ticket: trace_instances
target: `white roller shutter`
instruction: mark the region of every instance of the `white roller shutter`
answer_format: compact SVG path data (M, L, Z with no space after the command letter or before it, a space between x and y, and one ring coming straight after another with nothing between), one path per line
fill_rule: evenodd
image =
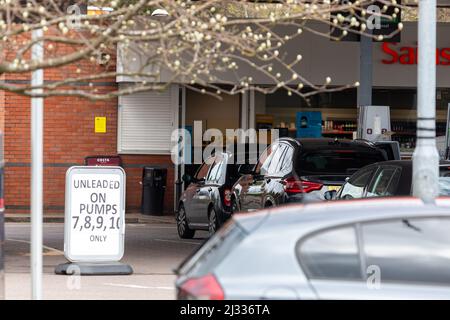
M118 152L124 154L170 154L171 144L171 137L172 131L176 128L176 124L178 105L178 85L172 85L169 89L163 92L157 91L152 91L133 94L127 96L119 97L118 136Z

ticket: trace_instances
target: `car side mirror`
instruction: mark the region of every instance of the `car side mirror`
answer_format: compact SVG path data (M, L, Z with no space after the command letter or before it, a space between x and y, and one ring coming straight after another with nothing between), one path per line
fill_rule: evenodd
M336 196L337 192L336 190L329 190L324 193L324 196L325 200L334 200Z
M239 166L238 171L239 174L242 175L252 174L253 172L253 167L255 167L251 164L243 164Z
M350 178L351 177L346 177L345 180L345 182L348 182Z

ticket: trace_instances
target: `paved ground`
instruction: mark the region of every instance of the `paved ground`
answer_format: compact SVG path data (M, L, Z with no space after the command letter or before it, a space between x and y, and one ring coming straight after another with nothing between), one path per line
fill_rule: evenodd
M130 276L86 276L82 277L54 275L55 266L66 261L63 255L63 223L45 223L44 230L44 243L45 247L44 260L44 277L43 282L45 299L174 299L174 276L172 270L193 250L206 239L206 232L199 232L196 239L190 240L179 240L176 233L176 226L171 223L154 222L143 224L127 224L125 250L125 255L122 261L131 265L135 272ZM30 299L30 268L29 241L30 227L29 223L6 223L6 242L5 246L6 262L6 299Z

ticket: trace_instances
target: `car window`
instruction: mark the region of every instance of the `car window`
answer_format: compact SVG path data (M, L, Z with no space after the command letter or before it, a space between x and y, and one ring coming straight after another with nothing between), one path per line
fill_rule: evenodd
M356 173L343 185L339 195L339 199L350 199L359 198L363 197L364 189L369 183L373 173L375 169L375 167Z
M440 191L440 195L446 196L450 196L450 177L439 177L439 183Z
M440 170L439 184L440 190L440 195L450 196L450 168L448 167L441 167Z
M376 147L386 152L387 160L399 160L401 159L400 152L400 147L398 142L396 141L377 141L379 142L375 142Z
M279 172L282 164L283 156L287 146L284 144L278 144L278 145L274 151L272 156L272 160L271 161L267 171L267 174L273 175Z
M362 233L367 266L377 266L380 271L380 281L403 282L446 285L450 285L450 218L417 218L409 219L362 224Z
M372 180L367 192L367 197L390 196L395 195L395 191L397 187L399 180L401 171L394 167L381 167L377 172Z
M219 183L222 177L223 165L224 160L223 157L216 157L214 162L211 167L211 169L208 174L206 180L209 183Z
M269 168L273 158L274 154L276 154L277 150L279 149L280 145L279 143L273 143L266 151L268 152L267 153L264 158L262 157L257 166L256 171L257 174L265 175L269 173Z
M311 236L304 241L301 241L297 247L297 256L303 269L309 278L330 279L362 280L362 276L355 227L343 227L343 228L328 230Z
M221 184L224 183L225 177L225 167L226 167L224 162L223 159L220 163L220 167L219 167L216 175L215 180L217 184Z
M398 194L397 191L397 189L399 185L402 172L402 170L401 168L397 168L392 178L386 191L385 196L393 196Z
M261 171L264 164L267 168L270 163L270 156L272 152L273 145L268 146L266 149L260 156L258 160L257 167L256 165L255 172L257 174L261 174ZM267 165L266 163L267 161Z
M206 160L198 170L195 176L196 179L198 180L202 179L206 179L206 177L210 168L211 164L215 160L212 158L210 158Z
M294 150L291 146L287 146L283 158L282 163L280 167L280 172L284 173L288 173L292 171L292 160L294 152Z
M300 153L299 161L296 161L296 171L300 175L340 174L350 174L365 166L378 162L387 160L381 150L372 152L361 152L357 150L347 149L333 149L329 150L306 151L305 153Z

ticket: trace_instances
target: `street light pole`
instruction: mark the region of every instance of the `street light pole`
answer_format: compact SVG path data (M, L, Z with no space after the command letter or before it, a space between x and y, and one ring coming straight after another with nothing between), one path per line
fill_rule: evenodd
M43 98L37 97L31 97L31 151L32 155L31 174L31 252L31 277L32 299L37 300L42 299L42 273L43 265L42 261L43 245L42 246L43 238ZM42 61L44 57L44 52L43 43L40 41L34 43L32 47L32 60L38 62ZM32 86L42 86L44 79L43 69L38 69L32 72L31 81ZM35 41L43 37L43 29L37 29L32 31L32 41ZM42 93L42 89L33 89L34 94Z
M420 198L425 202L433 202L435 197L439 194L438 175L439 157L436 145L436 133L435 129L436 113L435 97L436 93L436 0L419 0L418 37L418 89L417 122L417 144L413 156L413 195Z
M371 30L367 31L368 36L362 35L359 43L360 51L360 85L357 92L357 102L358 106L368 106L372 105L372 88L373 76L372 78L373 70L373 55L372 51L373 51L372 35Z

